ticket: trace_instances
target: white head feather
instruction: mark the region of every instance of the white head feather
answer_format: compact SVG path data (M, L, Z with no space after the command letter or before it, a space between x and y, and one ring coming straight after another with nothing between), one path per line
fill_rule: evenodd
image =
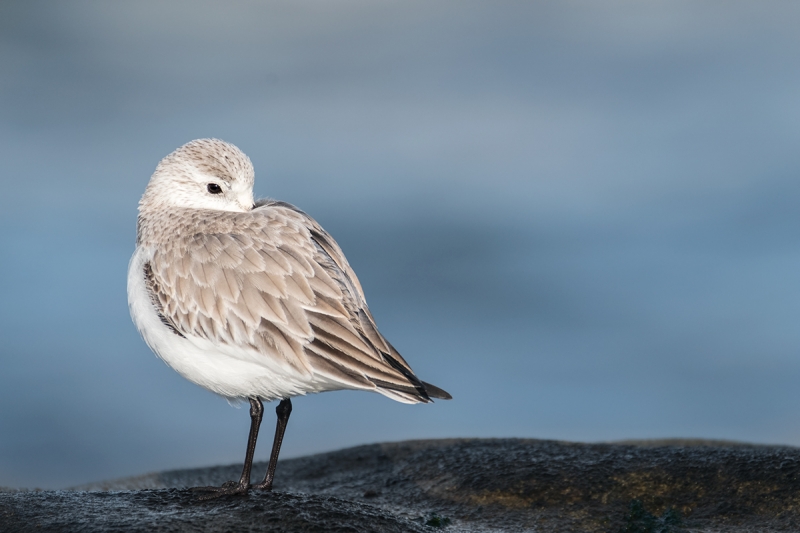
M251 210L254 205L253 192L254 170L250 159L234 145L217 139L198 139L185 144L161 160L152 176L139 205L140 213L172 207L242 212Z

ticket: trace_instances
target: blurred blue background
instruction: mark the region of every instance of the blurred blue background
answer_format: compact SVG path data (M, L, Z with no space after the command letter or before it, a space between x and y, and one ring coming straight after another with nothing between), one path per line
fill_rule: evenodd
M54 488L153 471L242 461L249 415L179 377L148 350L129 319L125 288L127 263L134 246L136 205L156 164L164 155L193 138L214 136L236 143L256 166L256 194L292 202L316 217L338 240L358 273L381 329L424 379L451 391L454 401L408 407L368 393L342 392L296 399L283 458L376 441L458 436L546 438L597 441L633 438L698 437L800 445L800 3L793 1L469 1L465 0L222 2L179 1L61 2L2 1L0 17L0 486ZM257 457L266 460L274 424L271 405Z

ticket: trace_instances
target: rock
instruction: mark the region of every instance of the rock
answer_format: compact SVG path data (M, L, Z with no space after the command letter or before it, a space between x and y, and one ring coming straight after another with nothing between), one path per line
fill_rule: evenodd
M80 487L86 491L0 493L0 530L163 531L462 531L544 531L633 532L728 531L800 531L800 449L695 441L670 441L618 444L587 444L515 439L460 439L376 444L280 462L273 492L203 501L185 487L221 484L240 475L240 465L165 472ZM266 470L266 463L254 466L255 478Z
M374 507L329 497L280 493L256 493L243 497L228 497L210 501L199 500L196 492L184 489L147 489L135 491L103 492L58 491L50 492L20 492L0 498L0 530L9 532L90 531L115 532L204 532L277 531L290 533L311 532L363 532L374 531L393 533L420 532L424 530L423 524L415 524Z

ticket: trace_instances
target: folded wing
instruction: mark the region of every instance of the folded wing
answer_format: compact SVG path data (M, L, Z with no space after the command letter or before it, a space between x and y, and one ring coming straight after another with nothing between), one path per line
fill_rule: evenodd
M287 203L267 202L248 213L221 213L212 224L186 232L158 248L145 270L152 299L164 321L176 334L201 337L219 345L246 347L303 376L321 378L344 388L374 390L402 402L428 402L432 398L450 398L447 393L418 379L405 361L379 332L366 304L361 286L338 245L312 218Z

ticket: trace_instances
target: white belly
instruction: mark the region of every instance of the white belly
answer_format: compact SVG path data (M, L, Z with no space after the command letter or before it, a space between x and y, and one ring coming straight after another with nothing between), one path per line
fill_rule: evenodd
M267 401L322 391L342 389L342 386L311 376L301 374L287 365L281 365L279 357L258 353L254 349L220 345L216 345L205 339L190 335L182 336L177 334L162 322L149 296L144 277L144 265L153 256L151 251L138 247L130 262L128 274L128 302L133 321L149 347L168 365L188 380L230 400L258 397Z

